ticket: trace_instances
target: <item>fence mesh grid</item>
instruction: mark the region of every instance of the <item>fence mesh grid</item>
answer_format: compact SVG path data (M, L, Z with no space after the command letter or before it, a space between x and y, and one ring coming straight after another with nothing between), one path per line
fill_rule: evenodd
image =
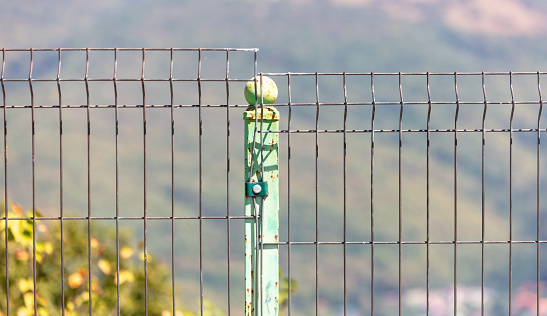
M30 222L29 269L26 276L31 283L31 312L38 314L45 291L60 292L56 306L47 305L51 313L67 314L75 289L70 279L75 272L85 270L83 284L116 284L112 314L124 314L128 294L119 274L125 272L125 232L143 258L135 265L143 271L142 282L133 285L142 289L142 300L136 303L142 314L156 314L155 301L166 292L156 292L156 262L164 262L168 268L168 298L160 309L175 314L179 310L194 309L200 315L222 310L229 315L244 314L243 221L255 218L244 215L243 132L242 112L247 108L242 92L245 82L260 74L273 78L280 92L275 106L280 112L279 147L280 181L280 269L283 281L280 287L281 312L291 315L388 315L401 314L454 315L545 315L544 272L545 229L542 223L545 152L540 141L545 132L541 84L545 72L368 73L258 73L257 49L3 49L1 77L4 155L3 250L3 314L17 313L21 275L13 271L24 259L12 233L15 223ZM45 232L57 229L61 240L52 247L60 253L53 291L41 270L49 256L40 249ZM107 299L93 286L86 286L80 313L101 315L98 302ZM96 242L113 249L112 272L109 279L97 260ZM73 228L83 230L86 240L79 260L69 256ZM110 227L114 232L109 240L101 227Z

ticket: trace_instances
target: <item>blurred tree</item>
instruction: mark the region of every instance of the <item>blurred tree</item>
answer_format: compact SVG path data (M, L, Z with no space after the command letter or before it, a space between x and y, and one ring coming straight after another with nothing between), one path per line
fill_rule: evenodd
M9 306L10 314L21 316L34 315L34 287L36 283L36 310L38 316L62 315L62 309L67 316L84 314L88 312L91 294L91 309L95 315L117 315L118 284L119 282L120 313L124 315L142 315L144 310L145 290L144 255L142 251L142 242L136 245L133 236L125 230L119 230L119 270L117 269L116 230L107 228L101 225L93 225L89 237L87 222L63 221L62 242L60 221L50 221L40 220L41 214L36 210L36 220L23 219L19 220L14 219L0 222L0 279L2 283L0 290L0 297L8 297L5 289L9 288ZM177 311L172 315L172 294L170 268L147 253L147 285L148 311L150 315L173 316L196 316L191 312L182 312L178 310L182 304L176 301ZM280 290L280 306L283 311L287 306L289 279L283 278L280 270L280 277L283 281ZM16 218L32 218L32 210L23 212L17 204L12 203L7 217ZM227 314L208 300L204 300L204 316L223 316ZM8 308L6 299L0 299L0 316L4 316ZM292 294L296 291L297 286L295 281L291 280ZM9 286L6 288L6 261L8 265L8 276ZM61 281L61 262L63 262L64 280ZM5 214L4 204L0 204L0 214ZM36 262L36 282L34 278L34 253ZM63 296L62 281L64 285L64 301ZM6 235L8 248L6 253Z
M120 289L120 309L122 315L142 315L144 310L145 288L143 253L131 244L135 242L129 232L120 230L119 271L117 269L116 230L93 224L91 238L88 238L87 224L75 221L63 221L63 248L61 248L61 227L59 221L39 221L40 213L36 211L37 220L13 220L1 221L0 230L1 235L0 252L0 279L2 283L0 290L0 297L6 298L6 254L7 254L9 290L9 304L10 314L19 316L34 315L34 302L33 253L36 257L36 298L37 316L61 315L63 308L67 316L85 314L89 310L90 294L93 313L99 315L113 315L117 314L118 282ZM168 266L153 258L148 253L147 278L148 314L166 316L172 314L172 293L170 271ZM23 212L16 204L12 204L8 217L32 217L32 211ZM220 315L213 304L209 302L205 308L209 315ZM7 299L0 299L0 316L7 311ZM64 280L61 280L61 260L63 250ZM192 313L176 311L175 315L196 315ZM64 305L61 282L64 282ZM176 302L177 309L181 306L180 302ZM0 214L5 214L2 205ZM90 248L91 258L87 257ZM8 249L6 253L6 235Z

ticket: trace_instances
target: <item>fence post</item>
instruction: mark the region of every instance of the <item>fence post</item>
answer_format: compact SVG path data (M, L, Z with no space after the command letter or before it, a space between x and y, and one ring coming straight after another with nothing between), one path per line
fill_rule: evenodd
M279 245L273 244L278 242L279 185L278 166L278 133L268 132L274 130L278 130L279 112L273 107L266 107L256 109L250 106L244 113L245 129L245 182L250 181L245 186L245 216L254 216L245 220L245 279L246 289L245 316L277 316L279 312L279 262L278 255ZM259 193L253 193L252 187L262 182L263 190ZM262 176L262 158L264 174ZM260 131L262 117L262 134ZM257 133L255 138L255 127L257 127ZM252 174L251 181L248 177Z

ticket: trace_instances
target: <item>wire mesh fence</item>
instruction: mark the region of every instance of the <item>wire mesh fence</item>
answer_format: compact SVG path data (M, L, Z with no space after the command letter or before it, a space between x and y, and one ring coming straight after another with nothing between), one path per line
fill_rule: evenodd
M258 73L258 49L3 49L1 78L4 157L2 233L2 314L15 315L20 311L48 315L171 315L191 313L198 315L242 315L245 310L245 223L258 224L262 213L245 214L245 150L243 113L248 107L242 92L246 82L260 74L274 79L278 88L279 128L259 131L279 138L279 223L277 241L257 242L257 253L271 246L278 250L278 313L288 315L546 315L543 208L545 151L540 141L545 132L541 84L544 72L457 73Z

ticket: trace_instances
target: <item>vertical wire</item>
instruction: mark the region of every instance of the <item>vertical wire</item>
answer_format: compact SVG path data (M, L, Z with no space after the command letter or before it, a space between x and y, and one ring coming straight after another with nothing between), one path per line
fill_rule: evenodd
M118 48L114 48L114 62L113 77L114 99L115 111L114 109L115 121L115 186L116 204L115 208L116 216L116 277L117 297L116 301L117 315L121 315L120 281L120 248L119 225L119 124L118 101L117 76L117 66Z
M201 47L198 51L198 75L197 79L198 87L198 111L199 131L198 148L199 170L199 258L200 280L200 315L203 316L204 312L204 308L203 303L204 303L203 290L203 248L202 250L203 242L202 238L203 226L202 191L202 128L203 124L202 119L202 96L201 77L202 51Z
M459 111L460 104L459 97L457 82L457 71L454 74L454 85L456 102L456 106L454 122L454 263L454 287L453 291L454 303L454 315L457 315L457 255L458 235L458 229L457 231L458 224L458 205L457 182L457 154L458 136L457 132Z
M60 170L59 174L60 184L60 191L59 195L60 207L60 229L61 251L61 288L62 292L61 299L61 312L63 316L65 315L65 291L64 274L65 270L64 265L64 215L63 192L63 140L62 111L62 97L60 81L61 65L61 53L62 49L60 47L58 50L58 62L57 77L56 79L58 92L59 116L59 166Z
M145 48L142 48L142 70L141 77L142 99L143 113L142 111L143 127L143 212L144 217L143 221L144 231L144 274L145 296L145 315L148 315L148 264L147 241L147 170L146 166L147 162L147 128L146 105L145 75Z
M260 83L260 96L261 100L260 101L260 132L259 130L260 136L260 156L261 162L260 166L261 170L260 175L260 181L264 181L264 157L263 153L264 147L264 135L263 125L264 117L264 111L263 80L263 76L262 72L259 73Z
M88 279L89 287L88 291L89 307L89 314L92 315L92 282L91 259L91 184L90 151L90 97L88 80L89 70L89 48L86 48L86 64L84 81L86 90L86 113L87 141L87 224L88 246Z
M262 316L264 313L263 303L264 299L263 276L264 272L263 268L264 238L264 222L265 214L264 205L265 199L262 195L261 199L260 216L260 259L260 297L261 295L260 304L260 311ZM264 149L263 124L264 116L263 84L263 77L262 73L259 74L260 82L260 96L261 100L260 105L260 153L261 162L260 165L261 169L259 181L264 182L264 157L263 153Z
M343 126L343 238L344 242L343 247L343 280L344 302L344 315L347 315L347 129L347 124L348 102L347 94L346 75L344 71L343 76L344 107Z
M257 106L258 100L258 89L257 85L258 81L257 75L258 77L257 68L257 52L255 49L254 56L254 75L253 79L254 83L254 89L255 103L254 101L255 118L253 136L253 147L251 151L251 156L250 171L248 179L248 182L251 182L253 174L254 165L255 151L256 137L258 129L258 110ZM252 204L255 205L255 203Z
M376 105L375 92L374 77L374 73L371 73L371 86L372 102L371 125L371 144L370 183L370 205L371 209L370 218L371 222L370 226L371 236L371 316L374 316L374 250L374 245L375 241L374 234L374 159L375 135L374 131L375 127L375 117Z
M482 79L482 87L484 102L484 108L482 122L482 129L481 133L482 137L481 160L481 214L481 280L481 316L484 316L485 290L485 262L484 264L485 258L485 199L485 132L486 134L485 126L485 122L488 103L486 95L485 80L485 75L483 71L481 75Z
M256 197L253 197L253 203L255 226L255 242L254 246L256 257L256 259L252 270L260 274L254 281L256 292L253 297L255 309L259 306L261 315L263 314L262 301L262 251L258 248L263 246L262 242L259 242L262 232L262 226L259 227L259 209L256 201ZM255 48L254 55L254 94L255 98L254 107L255 114L254 121L253 139L251 153L251 159L248 182L251 182L253 174L255 156L256 140L258 125L258 109L257 105L258 101L258 89L257 84L259 79L257 78L258 74L257 50ZM262 199L261 208L260 210L263 210L264 204L264 199ZM262 175L259 175L258 181L262 181ZM260 81L262 84L262 76L260 73ZM261 95L261 101L263 101L263 97ZM261 124L261 133L262 131L262 122ZM262 121L262 114L261 116L261 123ZM260 110L263 110L262 106ZM259 268L261 272L258 272ZM261 219L260 223L262 223Z
M287 73L288 87L288 131L287 135L288 139L287 144L287 198L287 226L288 248L288 299L287 303L288 307L288 316L291 316L292 289L292 285L291 264L291 221L291 158L291 132L292 107L291 84L291 73Z
M228 316L231 315L231 258L230 243L231 239L230 202L230 104L229 81L229 51L227 48L226 53L226 82L225 80L226 88L226 139L226 171L226 191L227 223L226 221L227 229L227 285L228 289L227 298L227 306Z
M536 191L537 202L536 219L537 223L536 238L537 239L536 246L536 301L537 315L540 315L540 227L540 161L540 142L541 138L540 127L543 104L542 94L541 90L540 81L540 73L538 70L537 75L537 83L539 98L539 107L537 125L537 145L536 168L537 168L536 183L537 193Z
M261 96L260 109L261 112L260 117L261 117L260 122L260 148L261 166L260 181L264 181L264 153L263 155L264 147L264 131L263 127L264 115L264 102L263 97L264 99L263 90L263 77L264 77L262 73L260 73L260 87L261 91L260 92ZM264 200L263 197L262 200ZM263 211L262 208L261 211Z
M33 50L31 47L30 52L30 60L29 75L28 79L30 92L31 102L31 128L32 132L31 136L32 158L32 223L33 231L32 229L33 247L33 290L34 310L35 316L37 313L37 284L36 245L36 203L35 160L35 104L33 87L32 83L33 61Z
M260 211L255 197L253 197L253 203L255 223L255 243L254 247L256 254L256 258L253 270L259 274L254 281L256 285L255 287L256 291L254 299L255 303L255 309L258 305L260 310L260 315L263 315L262 292L262 285L263 275L262 271L263 239L263 221L261 217L263 214L258 214L264 210L264 198L261 199ZM254 52L254 82L255 98L254 107L255 113L253 139L251 153L251 160L249 176L249 182L251 182L254 171L253 170L253 166L255 157L256 139L258 131L258 88L257 84L259 79L261 86L261 109L260 132L261 136L260 145L260 152L262 160L261 173L257 172L259 181L263 181L263 155L262 151L263 147L262 131L263 123L263 107L262 84L262 73L258 74L257 49ZM260 79L256 78L260 75Z
M399 255L398 260L399 260L398 269L398 312L399 316L403 315L402 314L402 297L401 299L402 291L402 225L402 129L403 107L404 103L403 99L402 80L402 75L399 71L398 78L399 76L400 111L399 120L399 129L398 134L399 134L398 157L398 231L398 250Z
M513 85L513 74L511 71L509 74L510 84L511 100L512 108L511 106L510 125L510 133L509 156L509 220L509 286L509 316L513 315L512 314L512 288L513 280L512 276L513 268L513 193L512 189L513 179L513 121L515 106L514 92Z
M319 145L318 139L319 115L319 107L320 103L319 98L318 74L316 71L315 76L316 104L315 136L315 226L315 276L315 304L316 302L315 311L316 315L318 315L319 303L319 244L319 237L318 218L319 214L318 199L318 167Z
M254 52L254 93L255 98L254 109L255 113L254 122L253 140L252 144L251 155L251 161L248 182L251 182L254 171L253 170L254 161L255 157L256 139L257 132L258 126L258 110L257 106L258 100L258 89L257 82L258 78L257 49ZM254 231L255 242L253 246L255 250L255 255L256 259L251 269L257 273L258 273L259 261L262 260L261 255L258 251L259 247L258 245L259 241L259 213L258 206L256 201L256 197L253 197L253 213L255 224L255 233ZM260 300L261 291L259 290L261 287L260 279L257 275L253 280L255 289L256 289L253 299L255 303L254 302L254 307L256 310L257 306L259 298Z
M426 227L427 232L426 251L426 315L430 315L430 122L432 106L430 86L430 76L429 72L426 73L427 81L428 107L427 122L427 145L426 149L427 153L426 162Z
M175 214L175 206L174 189L175 185L174 168L174 163L175 159L174 152L174 137L175 133L174 112L174 101L173 78L173 70L174 62L173 58L174 50L172 47L170 50L170 69L169 76L170 98L171 141L171 255L172 297L172 315L176 315L175 287L175 236L174 238L175 230L174 220Z
M8 229L8 198L7 167L8 162L7 149L7 130L6 107L6 97L4 81L5 65L6 56L5 55L5 47L2 50L2 68L0 77L0 81L2 89L3 101L4 140L4 215L5 219L4 223L5 253L5 274L6 278L5 282L6 290L6 311L8 316L10 312L9 307L10 307L9 300L9 264Z

